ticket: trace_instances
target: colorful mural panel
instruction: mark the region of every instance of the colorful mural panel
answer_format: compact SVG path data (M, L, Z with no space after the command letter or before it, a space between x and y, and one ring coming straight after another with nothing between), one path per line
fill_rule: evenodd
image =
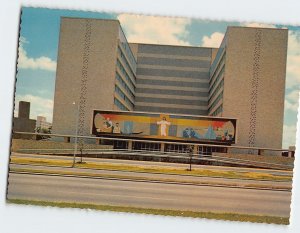
M200 141L221 141L235 143L236 135L236 119L195 116L189 116L170 114L144 113L145 112L126 112L108 111L94 110L93 116L92 131L92 135L103 136L138 138L156 139L171 140Z

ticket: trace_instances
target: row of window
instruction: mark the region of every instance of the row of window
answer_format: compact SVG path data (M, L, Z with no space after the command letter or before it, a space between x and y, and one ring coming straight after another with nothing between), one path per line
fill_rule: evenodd
M209 90L209 94L211 94L215 92L214 88L215 88L216 85L220 79L221 78L223 78L224 71L225 69L225 65L224 65L219 73L217 77L214 81L212 85L213 86L210 86Z
M135 97L133 93L130 88L129 88L127 84L121 77L118 73L117 71L116 74L116 78L122 86L130 96L134 99Z
M223 111L223 105L222 104L210 115L215 116L216 116Z
M124 48L128 55L130 63L131 63L134 70L136 70L136 61L129 46L127 42L125 43L121 43L123 48Z
M126 57L118 45L118 53L122 60L123 60L127 67L130 72L130 73L136 82L136 77L134 72L133 72L131 67L129 63L128 62Z
M218 50L213 62L211 66L209 72L210 70L210 74L212 74L215 69L217 65L220 61L222 57L221 57L223 54L224 48L221 48L221 46Z
M129 61L131 64L133 68L133 70L136 70L136 60L132 53L132 52L125 36L121 27L119 29L119 38L122 46L126 52L128 56Z
M225 59L226 53L224 53L222 57L218 63L218 65L216 69L212 72L210 74L210 78L211 76L209 83L210 84L212 83L215 76L215 74L217 74L221 67L222 65L223 67L223 63Z
M124 105L116 98L114 98L114 104L121 110L125 111L129 111L129 109Z
M213 100L213 98L224 85L224 79L222 79L220 83L218 85L213 91L210 97L209 97L208 101L209 103L212 98Z
M220 100L221 98L222 100L223 94L223 90L214 101L210 107L208 108L208 112L209 112L217 105Z
M126 79L129 83L132 89L135 91L135 86L133 82L129 76L127 72L119 60L118 58L117 61L117 65L119 68L121 72L122 72Z
M115 91L123 100L124 98L124 100L133 110L133 106L134 107L132 102L131 101L124 93L116 84L115 86Z

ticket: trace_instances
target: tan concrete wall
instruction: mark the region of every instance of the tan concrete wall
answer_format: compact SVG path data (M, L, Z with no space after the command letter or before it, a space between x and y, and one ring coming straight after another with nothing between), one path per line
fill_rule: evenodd
M13 129L14 131L25 132L35 132L36 122L36 120L25 118L18 118L14 117L13 122Z
M119 22L114 20L102 20L90 19L90 40L86 39L88 24L87 19L67 18L62 18L61 23L59 47L57 67L53 120L53 132L63 134L75 134L76 124L77 107L72 104L74 101L78 103L80 99L82 76L84 65L84 51L88 54L87 65L87 78L85 100L85 106L84 110L85 114L84 129L83 134L88 136L91 127L92 113L92 109L113 109L113 94L115 90L115 76L118 38Z
M211 64L212 64L217 54L218 50L218 48L212 48L211 62Z
M138 56L138 44L136 43L128 43L132 52L132 53L136 60L137 60Z
M74 149L74 147L75 147L73 143L57 142L53 141L38 141L34 140L16 139L12 139L12 143L11 150L13 152L18 152L19 150L26 149L37 149L35 150L44 149L42 150L49 149L62 149L60 150L69 149ZM87 144L86 144L84 144L83 148L86 149L112 149L112 146L108 145ZM63 151L59 151L57 152L61 152Z
M223 116L238 118L238 145L275 148L282 148L282 143L283 122L284 104L285 80L288 31L275 29L260 29L260 32L255 28L245 28L229 27L227 33L226 62L223 101ZM254 144L249 144L250 126L254 131ZM256 62L254 61L258 38L257 33L260 33L260 49L256 50ZM255 103L251 98L256 98L256 111L251 110L251 103ZM252 82L254 76L258 78L257 87L253 87Z
M248 154L247 151L244 151L247 153L242 154L234 153L216 153L218 152L213 153L213 156L216 156L225 158L238 159L251 161L255 162L270 163L275 164L288 165L293 166L294 164L294 158L285 157L281 156L281 152L279 156L269 156L252 154Z

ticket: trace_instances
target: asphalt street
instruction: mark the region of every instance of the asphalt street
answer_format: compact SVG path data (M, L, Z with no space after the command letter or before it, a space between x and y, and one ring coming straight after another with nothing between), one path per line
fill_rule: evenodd
M260 190L230 188L173 184L113 180L66 177L40 175L18 174L9 173L8 199L21 199L70 202L89 203L109 205L167 209L186 210L210 212L223 212L251 214L288 217L290 212L291 192L280 191Z

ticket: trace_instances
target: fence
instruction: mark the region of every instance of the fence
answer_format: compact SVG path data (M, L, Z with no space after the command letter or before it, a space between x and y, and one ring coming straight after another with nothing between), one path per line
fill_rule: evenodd
M71 139L75 139L77 135L46 134L40 133L14 132L12 136L18 136L15 138L20 138L20 136L31 137L33 141L39 138L47 137L47 140L52 140L55 138L60 138L65 143L70 144L70 148L63 149L51 148L46 149L40 148L38 149L39 153L46 153L57 154L61 153L70 154L80 154L86 156L110 154L117 155L125 155L135 156L168 158L172 157L177 158L186 158L191 155L193 156L194 160L209 161L221 162L231 164L263 167L284 168L289 169L293 168L293 162L286 162L288 158L280 156L262 156L263 155L274 152L281 154L288 154L291 158L294 152L288 149L249 147L226 145L206 144L189 142L157 141L141 139L115 138L88 136L77 136L77 138L88 140L95 145L105 144L109 144L109 147L101 148L90 148L86 146L80 146L72 148ZM231 152L235 150L245 151L247 152L251 151L251 159L249 153L245 156L236 156ZM36 152L36 149L24 148L19 151L22 152ZM261 156L257 156L253 159L254 154ZM191 147L193 151L189 151ZM230 154L233 156L226 156Z

